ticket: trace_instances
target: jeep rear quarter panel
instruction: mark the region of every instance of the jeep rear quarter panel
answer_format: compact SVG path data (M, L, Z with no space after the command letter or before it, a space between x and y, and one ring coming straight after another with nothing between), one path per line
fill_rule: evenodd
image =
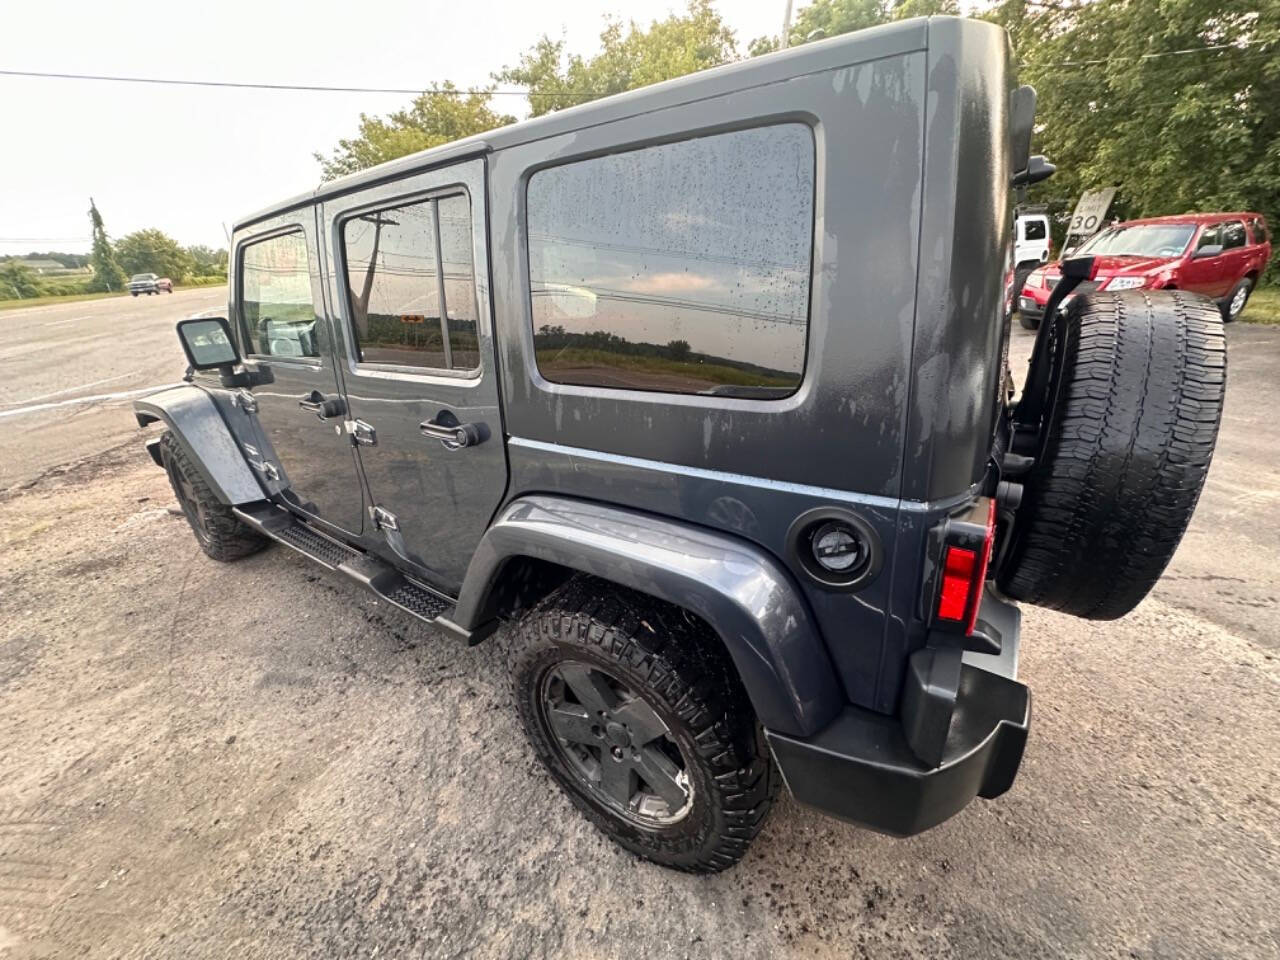
M511 476L507 500L529 493L551 493L619 504L718 528L756 543L785 561L814 612L850 701L885 712L896 709L906 655L924 642L919 606L925 531L956 503L966 500L982 474L994 419L1000 348L1000 283L1008 230L1008 47L1003 30L976 21L935 18L878 28L670 84L646 94L645 110L629 109L630 96L619 97L589 125L569 124L573 111L542 125L545 135L495 149L489 159L494 297ZM814 149L813 243L805 370L798 390L786 399L748 399L553 383L539 373L534 353L527 200L530 179L548 167L725 132L798 122L812 131ZM858 593L832 591L807 578L787 549L787 531L808 508L846 506L873 525L886 559L880 574Z

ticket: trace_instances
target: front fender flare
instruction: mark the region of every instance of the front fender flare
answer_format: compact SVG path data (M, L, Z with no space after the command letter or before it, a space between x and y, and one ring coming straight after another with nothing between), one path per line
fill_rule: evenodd
M182 385L154 393L133 402L135 417L140 427L159 420L164 423L221 502L231 505L243 504L263 499L265 494L245 459L241 450L213 400L205 391L193 385Z
M753 545L724 534L607 505L534 494L508 504L483 537L469 565L453 620L470 630L485 619L486 601L508 559L528 556L596 576L680 606L703 618L717 632L732 658L760 721L769 729L805 737L824 727L843 708L845 699L822 640L798 587L773 557Z

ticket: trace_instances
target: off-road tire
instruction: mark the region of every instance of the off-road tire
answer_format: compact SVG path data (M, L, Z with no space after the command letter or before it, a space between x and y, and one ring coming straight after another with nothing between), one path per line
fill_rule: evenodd
M1224 323L1234 322L1240 315L1247 305L1254 284L1250 278L1246 277L1240 280L1220 303L1221 316ZM1243 299L1233 313L1232 307L1238 297L1243 291Z
M1182 291L1136 291L1121 293L1095 293L1074 299L1063 318L1059 394L1049 419L1047 448L1027 477L1023 501L1016 514L1008 556L1000 570L998 584L1011 597L1090 619L1107 620L1124 616L1146 596L1169 562L1190 520L1207 475L1220 422L1226 383L1226 350L1220 314L1211 301Z
M543 601L521 620L509 642L509 669L515 705L533 750L572 801L599 830L627 850L661 865L695 873L717 872L738 863L761 828L780 783L758 724L730 659L709 629L675 607L595 578L576 576ZM679 749L693 791L689 807L681 820L661 827L640 826L608 807L572 767L542 714L543 680L558 662L592 665L619 679L659 715Z
M202 550L212 559L223 562L230 562L259 551L271 541L235 517L230 507L220 502L170 432L164 432L160 442L161 458L178 502ZM183 491L184 484L189 492Z

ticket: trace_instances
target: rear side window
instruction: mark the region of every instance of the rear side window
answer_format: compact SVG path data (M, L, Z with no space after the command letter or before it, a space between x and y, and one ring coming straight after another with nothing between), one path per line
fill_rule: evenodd
M301 359L321 357L327 351L323 324L319 323L313 302L310 270L306 240L301 231L282 234L247 244L241 248L239 310L248 352L254 355Z
M1037 241L1046 238L1046 225L1044 221L1038 220L1028 220L1024 222L1024 235L1026 240L1031 241Z
M806 350L812 253L815 168L813 132L805 125L792 123L703 137L574 162L534 173L527 189L528 250L536 364L542 375L553 382L656 391L769 398L790 395L801 383Z
M1243 222L1233 221L1223 225L1222 236L1222 241L1224 249L1236 248L1246 246L1247 238Z
M439 199L428 199L356 215L343 223L342 231L351 325L359 362L432 369L474 370L479 364L471 242L471 218L468 198L462 194Z

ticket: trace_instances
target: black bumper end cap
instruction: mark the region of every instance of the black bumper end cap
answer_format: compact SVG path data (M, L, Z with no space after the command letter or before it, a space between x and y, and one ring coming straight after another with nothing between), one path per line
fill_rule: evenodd
M849 705L833 722L813 737L802 739L766 730L766 736L789 788L798 801L836 817L889 835L904 837L920 833L955 815L977 795L990 800L1008 791L1017 775L1030 725L1030 690L1015 680L966 664L963 668L956 708L941 764L931 768L917 758L906 739L898 719Z

